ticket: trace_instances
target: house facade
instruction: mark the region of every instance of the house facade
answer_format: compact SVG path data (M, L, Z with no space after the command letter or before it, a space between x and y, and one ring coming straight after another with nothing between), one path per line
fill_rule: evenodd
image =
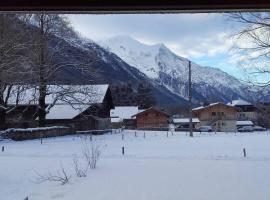
M213 130L218 131L226 132L229 131L236 131L237 129L236 123L237 119L237 110L232 106L230 106L220 102L216 102L218 103L213 103L209 105L196 108L192 109L193 116L198 118L200 121L200 125L202 126L206 125L207 126L212 126Z
M169 122L170 116L167 112L160 110L156 108L151 107L151 108L145 110L133 116L135 118L136 116L136 128L139 129L163 129L163 128L167 129L169 125Z

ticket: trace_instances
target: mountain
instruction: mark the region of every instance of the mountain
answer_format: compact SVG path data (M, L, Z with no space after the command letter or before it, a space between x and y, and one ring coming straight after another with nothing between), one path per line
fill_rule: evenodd
M119 56L123 61L136 68L157 84L165 87L174 94L185 99L188 99L188 59L179 56L174 53L163 44L147 45L127 36L117 36L106 40L97 42L104 48ZM223 101L227 102L233 99L239 98L251 101L255 95L254 91L250 91L249 88L234 77L216 68L201 66L191 61L193 90L193 103L198 104L203 101Z
M173 109L187 106L187 96L188 92L187 75L188 74L187 65L188 60L173 53L164 44L150 45L146 45L126 36L116 37L98 44L90 39L83 38L73 31L64 36L51 35L48 42L48 51L52 52L52 64L56 66L58 63L62 63L60 68L58 67L53 77L49 80L49 84L61 83L62 84L87 84L91 83L116 85L120 86L127 83L131 84L135 90L140 83L150 87L155 98L158 106ZM253 94L246 87L233 77L220 70L208 67L202 67L192 62L193 96L193 104L197 105L207 100L212 101L229 101L233 97L234 99L239 97L249 101ZM25 33L25 37L31 37L36 30L34 26L29 25L28 30L24 27ZM33 83L37 82L37 76L33 75L30 80ZM114 105L121 105L117 100ZM115 95L116 91L111 93Z
M168 88L161 84L157 84L154 80L150 78L136 68L131 66L125 62L115 54L105 49L89 39L82 38L77 35L73 35L68 37L52 37L49 44L51 49L56 49L57 45L61 44L61 51L54 55L55 58L54 63L61 63L66 62L68 66L61 68L56 74L52 82L57 82L63 84L87 84L91 83L102 84L109 84L113 86L117 85L119 86L130 83L135 90L140 82L144 85L149 86L157 102L158 106L169 108L183 107L187 105L187 101L180 96L171 92ZM112 96L116 95L114 90ZM114 103L118 105L119 101Z

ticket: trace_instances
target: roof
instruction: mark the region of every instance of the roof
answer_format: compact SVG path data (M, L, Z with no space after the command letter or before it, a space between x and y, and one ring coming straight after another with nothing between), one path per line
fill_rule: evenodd
M189 118L174 118L173 121L175 123L189 123ZM199 123L201 121L197 118L192 118L192 122L197 123Z
M122 119L131 119L133 115L137 114L139 111L138 106L116 106L115 108L110 110L110 117L118 117Z
M237 121L236 124L239 125L253 125L253 122L251 121Z
M203 109L205 107L201 106L199 107L197 107L192 109L193 111Z
M217 103L212 103L206 106L202 106L198 107L192 109L192 111L196 111L206 109L216 105L219 105L220 104L234 109L234 107L230 105L225 104L221 102L215 102Z
M114 123L123 122L123 119L116 117L115 118L111 118L111 122Z
M72 106L68 104L57 104L52 107L49 112L46 116L46 119L72 119L74 118L86 110L91 105L81 105L75 104L77 105L72 105Z
M45 100L46 104L53 104L55 101L55 104L85 104L102 103L109 86L107 83L103 85L47 85L47 91L48 95L47 95ZM11 95L8 102L9 105L16 104L17 95L18 97L18 104L38 104L38 100L39 92L38 86L28 85L23 85L21 86L15 86L12 88ZM19 96L17 94L18 89L22 91Z
M236 100L232 100L234 101L227 103L227 105L234 106L241 106L248 105L252 105L252 104L244 100L240 99Z
M132 116L133 117L140 115L147 112L151 110L154 110L160 113L162 113L167 116L169 117L170 116L169 113L166 112L158 109L158 108L151 107L147 109L142 111L143 112L140 112Z

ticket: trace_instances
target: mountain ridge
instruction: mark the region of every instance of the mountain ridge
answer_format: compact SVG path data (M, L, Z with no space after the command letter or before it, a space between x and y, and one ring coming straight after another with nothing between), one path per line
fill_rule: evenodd
M187 86L188 80L188 59L180 56L176 54L163 44L147 45L128 36L117 36L103 41L99 41L98 44L117 55L128 64L138 69L139 70L151 79L160 84L165 86L174 93L186 99L188 98ZM193 93L195 94L194 103L198 104L202 101L206 100L213 101L223 101L227 102L236 98L241 98L247 100L253 100L255 94L252 93L247 86L240 82L236 77L232 76L218 68L215 68L207 66L201 66L191 61L192 67L192 73Z

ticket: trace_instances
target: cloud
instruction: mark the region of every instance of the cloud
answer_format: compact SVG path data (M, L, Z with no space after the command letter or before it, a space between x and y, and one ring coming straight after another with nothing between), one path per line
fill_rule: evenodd
M224 37L227 36L226 21L222 14L211 14L203 13L201 14L137 14L115 15L71 15L69 16L75 29L82 33L81 34L94 40L103 40L118 35L128 35L144 43L150 44L163 43L173 50L173 51L181 56L196 57L207 55L212 56L227 49L227 42L224 43Z

